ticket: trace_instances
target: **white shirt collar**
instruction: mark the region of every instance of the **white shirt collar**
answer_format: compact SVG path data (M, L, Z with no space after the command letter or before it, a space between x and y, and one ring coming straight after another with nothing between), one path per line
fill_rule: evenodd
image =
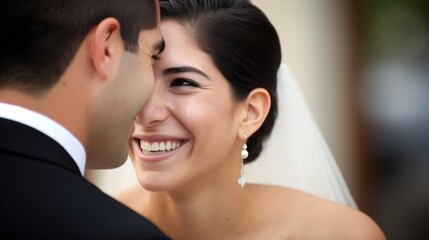
M73 135L65 128L53 120L41 114L25 108L18 106L0 102L0 117L21 123L28 126L33 128L45 134L60 144L69 154L76 163L83 177L86 161L86 153L84 148L77 138Z

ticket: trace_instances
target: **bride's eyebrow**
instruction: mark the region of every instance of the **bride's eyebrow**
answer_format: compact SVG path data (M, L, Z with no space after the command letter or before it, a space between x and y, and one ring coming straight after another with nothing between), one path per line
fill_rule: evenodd
M166 68L167 69L163 70L163 75L167 75L171 74L182 73L190 72L198 74L210 80L210 77L206 74L200 70L196 68L189 66L180 66L176 67Z

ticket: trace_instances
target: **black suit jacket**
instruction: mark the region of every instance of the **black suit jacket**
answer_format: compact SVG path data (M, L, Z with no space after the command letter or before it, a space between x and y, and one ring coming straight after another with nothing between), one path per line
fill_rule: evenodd
M21 238L54 239L168 239L155 225L102 192L95 186L82 177L77 166L68 153L56 142L42 133L34 129L16 122L0 118L0 235L0 239Z

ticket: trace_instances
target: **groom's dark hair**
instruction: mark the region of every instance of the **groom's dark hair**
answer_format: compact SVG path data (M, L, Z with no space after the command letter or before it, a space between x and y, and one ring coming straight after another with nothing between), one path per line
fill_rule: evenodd
M120 24L120 33L127 51L135 52L139 49L138 42L139 34L142 30L155 28L157 24L157 18L155 0L0 0L0 45L2 49L0 53L0 88L8 87L35 94L47 89L54 85L65 71L76 53L83 40L93 27L105 18L112 17L117 19Z

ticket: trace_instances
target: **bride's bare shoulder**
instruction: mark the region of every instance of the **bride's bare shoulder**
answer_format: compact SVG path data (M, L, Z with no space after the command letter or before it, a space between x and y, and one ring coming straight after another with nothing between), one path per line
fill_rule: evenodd
M124 204L130 208L134 209L141 205L140 204L142 200L147 193L147 191L143 189L140 185L136 185L117 192L110 195L118 201Z
M277 219L277 222L285 224L282 228L286 231L291 231L294 233L286 233L301 239L365 239L384 240L385 236L375 222L365 214L359 211L344 205L335 203L307 193L289 188L263 185L256 185L253 187L255 192L260 192L255 195L264 196L258 199L259 203L274 209L270 218Z

